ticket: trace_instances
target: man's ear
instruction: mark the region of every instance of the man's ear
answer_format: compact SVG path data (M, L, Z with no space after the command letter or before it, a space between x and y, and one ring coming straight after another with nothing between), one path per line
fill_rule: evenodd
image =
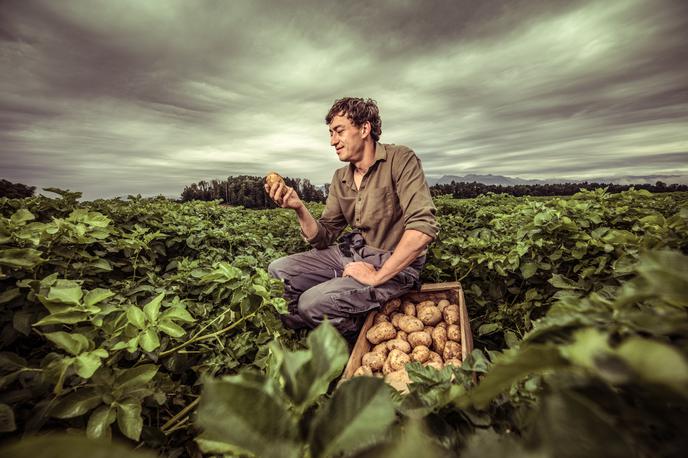
M371 130L371 125L369 121L366 121L361 127L361 134L363 138L364 136L365 138L366 134L370 134Z

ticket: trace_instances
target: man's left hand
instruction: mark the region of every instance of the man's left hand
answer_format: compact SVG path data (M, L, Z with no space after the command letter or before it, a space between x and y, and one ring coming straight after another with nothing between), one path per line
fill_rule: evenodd
M343 277L351 277L360 282L367 285L376 286L378 282L378 272L372 264L360 261L352 262L346 265L343 271Z

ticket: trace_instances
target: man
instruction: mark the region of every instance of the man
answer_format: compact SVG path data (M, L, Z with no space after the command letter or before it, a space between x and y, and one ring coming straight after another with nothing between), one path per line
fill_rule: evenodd
M335 171L329 190L325 208L319 220L315 220L293 189L277 182L265 190L280 207L295 209L304 239L315 249L274 260L267 269L272 276L283 280L290 313L281 318L289 328L314 328L326 318L347 338L356 334L367 311L420 286L419 277L428 244L436 238L438 230L435 218L435 209L420 161L412 150L407 147L380 143L381 122L377 105L372 99L344 98L335 102L324 120L329 127L330 141L340 160L349 164ZM346 226L351 226L353 230L334 243Z

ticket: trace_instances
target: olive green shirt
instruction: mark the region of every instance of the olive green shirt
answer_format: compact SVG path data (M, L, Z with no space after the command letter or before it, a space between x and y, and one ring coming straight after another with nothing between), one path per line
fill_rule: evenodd
M392 252L400 240L405 230L412 229L425 233L434 240L439 232L435 217L436 210L422 169L420 160L410 148L400 145L376 143L375 161L364 176L358 191L354 182L354 165L350 164L335 171L321 218L317 221L318 231L316 235L306 241L316 248L323 249L332 244L347 225L360 232L368 246Z

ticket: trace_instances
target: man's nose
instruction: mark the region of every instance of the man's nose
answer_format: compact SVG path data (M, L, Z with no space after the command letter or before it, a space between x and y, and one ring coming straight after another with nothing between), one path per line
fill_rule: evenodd
M330 138L330 142L331 146L335 146L338 142L338 138L337 138L336 134L333 134Z

